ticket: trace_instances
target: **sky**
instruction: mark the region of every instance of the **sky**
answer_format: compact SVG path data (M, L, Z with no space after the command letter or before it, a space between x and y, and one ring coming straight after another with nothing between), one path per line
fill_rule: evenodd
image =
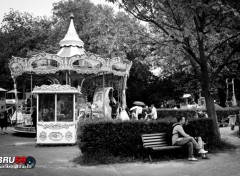
M35 16L51 16L52 5L54 2L58 2L62 0L0 0L0 23L1 23L4 16L4 14L10 13L9 12L11 8L17 10L21 12L27 12L34 15ZM115 9L117 9L117 7L112 5L112 3L108 3L104 1L106 0L89 0L95 4L107 4L111 6Z

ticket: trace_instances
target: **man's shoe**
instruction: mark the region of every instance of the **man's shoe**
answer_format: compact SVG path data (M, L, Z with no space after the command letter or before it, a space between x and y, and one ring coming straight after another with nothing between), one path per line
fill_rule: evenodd
M201 154L205 154L209 152L203 149L200 149L198 153Z
M188 158L189 161L197 161L199 160L193 157L192 158Z

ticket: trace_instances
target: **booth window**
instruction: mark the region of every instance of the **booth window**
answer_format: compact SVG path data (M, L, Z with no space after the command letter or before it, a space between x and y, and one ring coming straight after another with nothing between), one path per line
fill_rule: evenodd
M57 121L70 122L74 121L73 120L73 94L58 94L57 97Z
M39 121L50 122L55 121L55 95L53 94L40 94L39 97Z

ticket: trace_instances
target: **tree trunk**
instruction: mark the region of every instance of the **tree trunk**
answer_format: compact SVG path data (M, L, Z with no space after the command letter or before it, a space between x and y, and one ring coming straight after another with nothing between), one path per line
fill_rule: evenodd
M207 66L207 62L202 62L201 70L202 74L201 80L201 84L203 92L203 94L205 98L207 113L209 118L213 119L213 129L214 135L213 139L216 140L212 142L216 142L220 140L220 134L218 124L217 115L215 109L215 104L213 99L211 95L209 90L210 88L210 81Z

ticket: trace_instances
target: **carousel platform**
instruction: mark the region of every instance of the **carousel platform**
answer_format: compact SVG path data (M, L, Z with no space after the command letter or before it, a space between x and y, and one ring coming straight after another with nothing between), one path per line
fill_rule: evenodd
M28 133L35 134L36 132L35 127L34 127L30 125L18 125L14 127L13 131L19 133Z

